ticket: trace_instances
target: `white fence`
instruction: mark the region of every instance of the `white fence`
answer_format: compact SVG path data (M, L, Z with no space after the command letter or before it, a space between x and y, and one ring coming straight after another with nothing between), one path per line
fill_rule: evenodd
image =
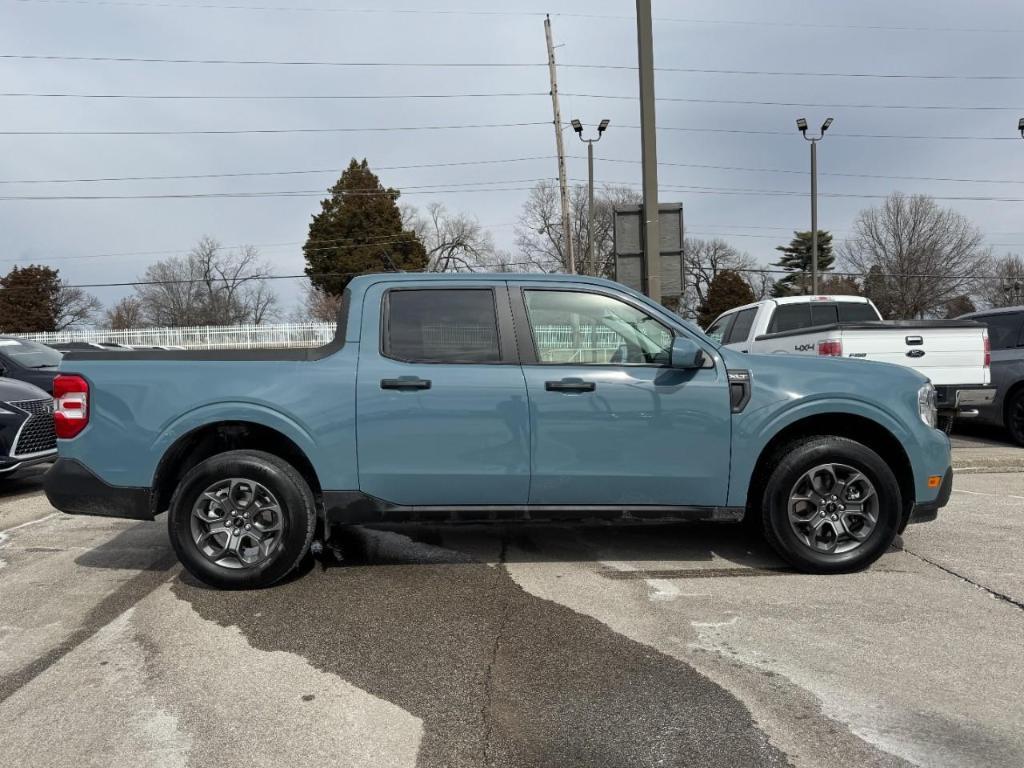
M333 323L288 323L282 324L148 328L121 330L103 330L52 332L20 335L47 344L74 342L92 342L115 343L130 346L152 347L159 346L183 347L187 349L241 349L322 346L333 338L337 326Z
M145 328L121 330L81 330L17 335L47 344L74 342L114 343L134 347L181 347L187 349L239 349L309 347L322 346L334 338L335 323L287 323L254 325ZM590 326L542 325L535 328L536 339L544 360L567 360L568 349L593 361L606 361L622 341L611 329ZM475 346L494 344L493 331L475 326L453 327L449 326L437 327L428 325L423 328L426 345L457 344Z

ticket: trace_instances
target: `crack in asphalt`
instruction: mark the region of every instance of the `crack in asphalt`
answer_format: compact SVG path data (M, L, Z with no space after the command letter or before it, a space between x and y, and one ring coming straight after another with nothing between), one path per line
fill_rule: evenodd
M938 569L963 581L999 600L1003 601L1015 607L1020 610L1024 611L1024 602L986 586L952 569L903 547L903 551L921 561Z
M484 729L483 744L483 766L489 766L495 765L491 753L491 744L493 736L493 721L491 712L494 699L494 669L498 659L501 642L505 629L513 612L510 599L505 598L501 617L496 628L490 661L485 671L484 684L485 693L483 706L481 710L481 717ZM495 568L498 572L493 591L497 595L500 591L500 573L507 573L506 562L508 543L507 535L503 534L501 538L501 547Z

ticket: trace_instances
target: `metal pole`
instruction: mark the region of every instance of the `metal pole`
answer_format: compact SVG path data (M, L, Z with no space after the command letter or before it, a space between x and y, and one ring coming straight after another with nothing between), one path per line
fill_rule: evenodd
M656 130L652 11L650 0L636 0L638 41L639 94L640 101L643 203L644 286L647 296L660 303L662 297L661 282Z
M548 15L544 22L547 47L553 112L553 121L555 132L558 165L565 261L566 271L573 275L576 271L573 249L565 157L560 109L558 95L556 66L550 19Z
M588 149L588 220L587 243L587 255L591 274L597 276L597 271L594 250L594 155L593 140L587 141Z
M812 294L818 294L818 236L817 213L817 183L816 140L811 140L811 207L812 241L811 266L812 272Z

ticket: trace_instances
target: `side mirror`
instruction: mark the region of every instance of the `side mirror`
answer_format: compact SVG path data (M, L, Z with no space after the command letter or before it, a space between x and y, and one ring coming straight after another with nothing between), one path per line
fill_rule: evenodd
M671 352L670 367L678 369L693 369L702 367L704 360L704 352L699 348L695 342L684 336L677 336L673 342Z

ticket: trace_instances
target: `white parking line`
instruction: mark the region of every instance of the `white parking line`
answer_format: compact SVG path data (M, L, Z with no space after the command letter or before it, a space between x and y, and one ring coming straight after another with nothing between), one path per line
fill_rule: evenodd
M961 493L973 495L1001 498L1019 499L1024 500L1024 496L1005 494L996 494L958 489L954 488L953 493Z

